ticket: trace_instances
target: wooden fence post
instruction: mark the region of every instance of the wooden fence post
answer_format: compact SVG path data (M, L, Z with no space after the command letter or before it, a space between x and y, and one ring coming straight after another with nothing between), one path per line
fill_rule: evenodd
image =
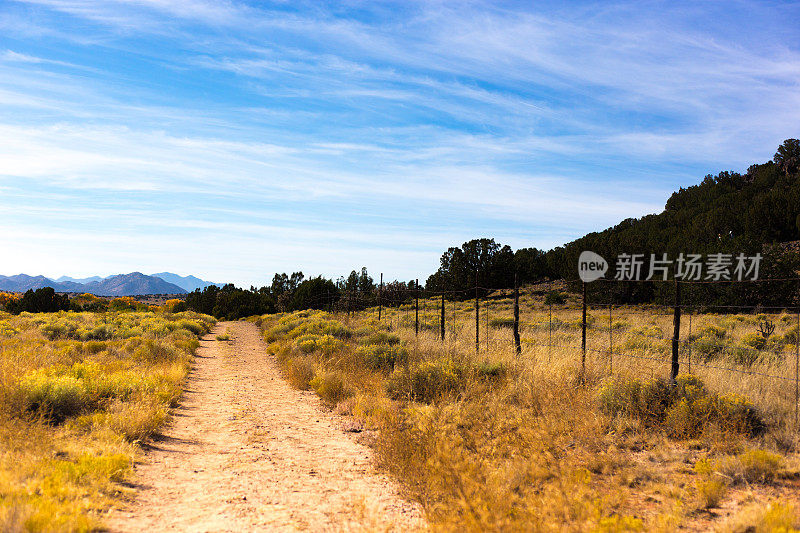
M440 333L441 341L444 342L445 340L445 297L444 292L442 292L441 299L441 304L440 327Z
M514 317L513 332L515 347L516 352L517 356L521 355L521 342L519 330L519 299L518 278L515 272L514 295Z
M478 278L478 274L476 270L475 281L475 341L476 353L479 353L480 349L479 338L479 299Z
M383 273L381 273L380 276L380 282L378 294L378 320L380 323L382 316L382 300L383 278Z
M582 281L582 341L581 348L582 352L581 367L581 377L585 378L586 354L587 326L587 283Z
M800 306L797 312L797 319L796 323L797 327L797 333L795 351L796 351L795 370L795 423L796 429L800 430L800 415L799 411L800 409Z
M612 313L613 305L611 301L609 303L609 363L610 375L614 376L613 375L613 317Z
M419 336L418 335L419 331L419 283L417 278L415 281L415 290L416 288L415 295L415 335Z
M674 383L679 372L679 356L680 336L681 302L680 283L676 278L675 283L674 323L674 327L672 343L671 381Z

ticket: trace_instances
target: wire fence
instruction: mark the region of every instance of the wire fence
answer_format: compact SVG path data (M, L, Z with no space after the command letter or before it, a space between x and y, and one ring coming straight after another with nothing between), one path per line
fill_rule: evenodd
M575 280L538 283L521 296L517 288L494 288L477 285L465 290L424 291L417 286L385 292L381 283L375 294L344 293L337 299L329 295L315 302L316 307L348 316L359 310L390 328L411 328L416 335L434 336L443 342L473 342L476 353L489 355L495 351L512 349L517 356L552 362L556 358L570 362L584 375L589 370L611 376L624 374L648 378L662 377L674 380L679 373L695 373L719 393L736 393L745 396L785 424L800 429L800 306L738 305L697 302L682 295L682 286L716 283L763 283L771 281L794 282L800 287L800 278L791 279L744 281L650 281L671 285L674 302L629 304L614 301L615 290L601 290L602 282L611 287L631 282L599 279L598 290L587 292L587 285ZM567 303L547 301L546 294L564 290L568 284L582 288L578 298L572 292Z

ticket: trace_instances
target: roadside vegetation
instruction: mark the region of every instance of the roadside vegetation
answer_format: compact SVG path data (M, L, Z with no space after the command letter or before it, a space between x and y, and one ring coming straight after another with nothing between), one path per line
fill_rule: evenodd
M102 514L114 500L128 494L125 485L142 445L166 420L169 408L177 403L193 354L199 344L198 337L209 331L215 319L194 313L115 311L100 313L83 312L29 313L14 315L0 312L0 531L87 531L101 528ZM105 304L112 308L137 306L120 298Z
M374 308L349 316L314 310L254 317L289 381L297 388L315 391L336 412L353 417L375 449L381 468L400 479L409 496L420 502L433 529L448 531L506 531L566 530L579 531L669 531L677 529L736 531L791 531L800 528L798 437L794 423L793 391L782 381L771 381L754 374L731 373L721 368L736 368L790 377L794 370L794 324L782 315L694 315L690 342L683 347L684 371L673 385L664 376L668 375L670 317L632 306L616 310L610 324L605 310L590 312L589 356L585 375L580 374L580 314L566 294L526 291L523 297L523 352L516 357L510 332L511 299L500 295L488 301L489 315L481 314L481 346L475 353L473 302L447 302L446 341L439 340L438 301L421 301L419 337L414 333L414 310L407 305L384 310L380 323ZM630 355L613 360L613 376L607 351L610 329L616 351ZM760 327L766 320L776 327L765 338ZM695 364L689 373L686 356L691 348ZM544 299L555 302L552 323Z

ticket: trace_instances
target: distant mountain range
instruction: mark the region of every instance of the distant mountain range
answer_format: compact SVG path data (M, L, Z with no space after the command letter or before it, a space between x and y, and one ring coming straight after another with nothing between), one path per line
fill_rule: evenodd
M139 272L116 275L104 278L97 276L85 278L74 278L67 276L63 276L55 280L41 276L31 276L24 274L20 274L12 276L0 276L0 290L19 292L46 287L52 287L58 292L72 292L89 293L101 296L132 296L150 294L182 294L211 285L221 285L204 281L194 276L181 276L167 272L150 275L146 275Z

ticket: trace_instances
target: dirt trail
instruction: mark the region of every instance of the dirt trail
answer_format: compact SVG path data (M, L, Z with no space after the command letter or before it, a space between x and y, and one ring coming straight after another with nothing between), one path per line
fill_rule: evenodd
M422 524L419 508L400 498L393 481L373 470L370 450L341 429L343 420L323 410L314 394L294 390L281 378L275 357L269 354L256 326L246 322L218 323L211 335L204 337L182 401L171 423L136 470L137 496L132 503L110 512L105 524L113 531L292 531L411 530ZM230 329L232 341L216 341L214 336Z

